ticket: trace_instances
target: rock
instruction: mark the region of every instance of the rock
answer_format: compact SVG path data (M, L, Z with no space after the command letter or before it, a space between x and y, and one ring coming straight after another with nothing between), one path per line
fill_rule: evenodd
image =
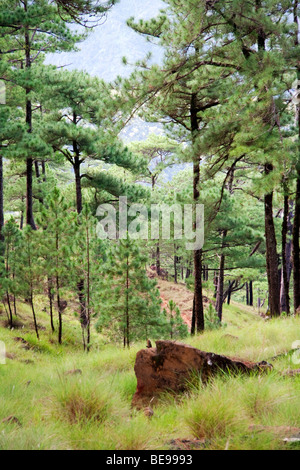
M154 413L153 409L151 407L147 407L144 409L144 413L146 417L151 418L153 417Z
M249 374L257 371L257 373L272 369L272 366L266 362L258 363L247 362L211 353L204 352L190 346L170 341L156 341L156 348L152 348L139 351L136 358L135 368L135 372L137 379L137 389L133 399L132 405L138 408L142 408L148 403L150 398L157 397L161 392L171 391L177 393L183 392L187 387L188 382L191 378L191 374L195 372L200 375L203 382L206 382L220 371L235 373Z
M2 423L7 424L15 424L19 426L20 428L22 425L17 417L13 416L10 416L2 420Z

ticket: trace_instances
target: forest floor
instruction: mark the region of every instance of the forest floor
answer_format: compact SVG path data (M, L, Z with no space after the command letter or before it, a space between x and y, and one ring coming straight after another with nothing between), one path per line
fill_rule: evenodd
M206 449L258 450L263 449L299 449L300 423L300 377L283 377L281 372L300 368L297 354L284 354L290 352L294 342L300 339L300 318L289 318L266 321L249 308L235 303L225 307L224 319L228 327L183 340L188 344L203 350L254 361L269 360L274 366L274 371L264 376L240 377L221 375L205 387L200 383L192 385L188 392L176 398L165 394L157 404L152 419L131 408L131 400L136 388L134 365L137 350L146 347L144 343L134 344L130 350L108 344L105 339L93 333L93 348L89 354L83 353L81 345L81 334L78 320L69 308L64 316L64 329L63 344L58 346L56 334L49 333L49 317L46 311L43 298L37 300L37 311L41 335L40 342L35 339L29 305L17 304L19 314L14 331L7 328L5 311L0 310L0 340L6 345L6 364L0 364L0 450L59 449L85 450ZM187 305L190 299L184 286L174 286L162 280L160 287L163 298Z

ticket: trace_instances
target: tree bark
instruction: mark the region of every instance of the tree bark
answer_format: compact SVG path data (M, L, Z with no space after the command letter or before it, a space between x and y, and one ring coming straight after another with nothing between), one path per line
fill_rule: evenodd
M177 285L178 283L178 273L177 266L178 260L177 253L176 255L177 249L176 244L174 244L174 255L173 259L174 263L174 281Z
M195 282L194 297L195 303L194 310L195 320L197 332L203 332L205 328L203 300L202 283L202 250L194 250L194 264ZM201 157L195 154L193 164L193 195L195 210L196 214L196 206L199 201L200 194L199 190L200 178L200 171ZM191 126L193 143L194 143L199 130L197 114L197 96L192 94L191 107Z
M253 308L254 304L253 289L253 281L250 281L249 286L249 306L252 306Z
M282 227L282 265L281 284L280 299L281 313L285 312L290 315L290 313L289 278L288 268L288 264L291 253L291 243L287 240L289 229L290 209L289 200L289 196L285 194L284 201L284 211Z
M74 166L73 164L75 176L76 194L76 200L77 214L81 214L83 208L82 197L82 190L81 177L81 173L80 168L81 164L79 156L75 156L74 159Z
M48 297L49 301L50 317L50 322L52 331L54 334L55 330L53 316L53 302L54 296L52 290L52 280L49 276L48 278Z
M265 226L267 270L269 293L269 300L270 316L275 317L280 316L280 287L278 266L277 245L273 213L273 192L266 195L264 199L265 205ZM273 170L273 166L270 164L265 164L265 173L268 174Z
M223 252L225 245L225 239L227 235L227 230L224 230L222 234L222 245L221 247L222 251L220 259L219 274L218 278L216 302L216 309L220 322L222 322L223 315L224 289L224 285L225 263L225 256Z
M158 241L156 248L156 265L157 275L160 276L161 274L161 270L160 253L160 242Z
M39 333L37 321L36 316L34 305L33 297L33 293L31 292L30 302L31 304L32 311L34 323L35 330L38 341L39 339Z
M36 226L34 221L33 208L33 159L29 156L26 163L26 179L27 189L26 194L27 198L26 211L26 223L31 226L33 230L36 230ZM25 117L27 128L27 133L32 133L32 105L31 101L29 97L31 89L26 88L26 117ZM31 47L29 34L28 27L26 27L25 32L25 57L26 69L31 69ZM27 2L24 2L25 11L27 11Z

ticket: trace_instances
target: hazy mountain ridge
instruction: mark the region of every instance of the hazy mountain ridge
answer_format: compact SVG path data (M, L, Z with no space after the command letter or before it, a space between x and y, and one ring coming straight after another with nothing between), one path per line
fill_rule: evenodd
M66 66L70 69L77 69L84 70L93 75L96 75L108 81L114 80L119 75L124 76L128 76L133 68L122 65L122 59L125 55L130 64L134 64L137 60L144 58L149 51L153 54L153 60L157 62L162 58L162 51L156 46L150 43L144 38L133 31L127 26L126 21L133 16L136 18L148 18L155 17L164 4L161 0L121 0L108 14L105 21L90 32L88 38L79 45L79 51L72 53L50 54L47 59L47 62L59 66Z

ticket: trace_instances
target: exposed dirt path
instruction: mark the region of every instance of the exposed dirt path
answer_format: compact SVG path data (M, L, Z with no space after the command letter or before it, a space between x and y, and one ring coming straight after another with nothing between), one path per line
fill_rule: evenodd
M192 318L193 300L193 293L183 284L177 284L163 280L157 279L158 286L160 293L162 301L162 308L165 308L168 312L168 304L170 300L174 301L178 307L181 313L181 315L184 321L189 328L191 327ZM209 303L208 299L204 297L204 308L208 307Z

